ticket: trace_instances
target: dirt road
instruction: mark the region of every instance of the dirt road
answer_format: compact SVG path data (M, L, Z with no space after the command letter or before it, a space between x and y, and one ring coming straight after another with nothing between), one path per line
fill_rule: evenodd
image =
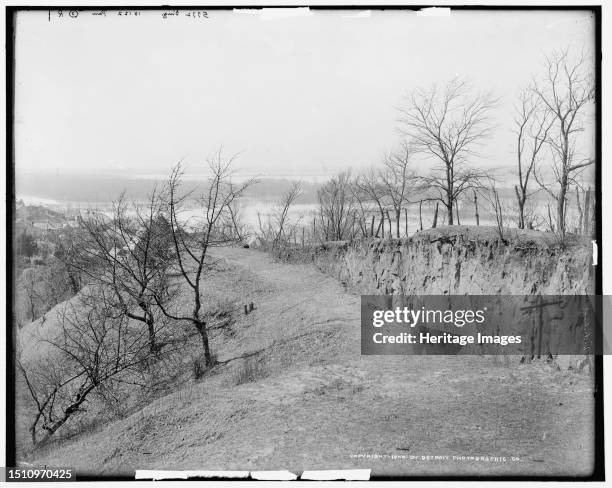
M239 317L232 340L216 346L220 362L261 350L254 358L262 369L261 377L237 386L233 380L244 360L230 361L205 380L191 384L150 404L145 409L58 449L34 463L71 466L97 473L130 472L135 469L195 469L288 470L372 468L374 475L398 476L433 475L588 475L593 461L593 394L589 376L559 372L543 364L506 367L490 358L465 356L361 356L359 342L359 297L346 290L341 283L308 266L277 263L262 253L246 249L230 248L215 250L215 256L240 270L237 281L227 280L227 290L256 305L254 313Z

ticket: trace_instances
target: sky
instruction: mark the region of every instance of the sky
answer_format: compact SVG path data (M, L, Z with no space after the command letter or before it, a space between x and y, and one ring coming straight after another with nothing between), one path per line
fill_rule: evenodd
M445 82L456 76L469 79L476 89L489 90L499 98L494 132L475 164L501 166L514 164L513 106L521 89L542 69L543 56L555 49L592 49L595 23L587 11L453 11L450 16L420 16L407 11L312 11L303 16L263 15L257 12L208 11L208 18L173 16L164 19L158 10L120 17L114 10L98 16L86 11L76 14L41 11L18 13L16 24L15 162L17 174L111 174L149 177L167 174L172 165L183 159L190 174L205 173L204 159L222 147L225 154L240 153L236 165L241 174L320 180L346 168L361 169L380 162L382 154L400 143L397 109L410 90Z

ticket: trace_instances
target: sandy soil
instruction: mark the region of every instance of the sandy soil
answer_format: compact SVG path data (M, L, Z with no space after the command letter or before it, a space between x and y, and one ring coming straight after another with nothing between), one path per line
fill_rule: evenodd
M89 474L133 473L133 469L289 470L298 473L306 469L372 468L374 475L389 476L440 475L587 475L592 471L594 417L592 380L588 374L555 371L545 363L506 367L500 358L436 356L361 356L359 344L359 297L347 291L339 282L306 265L278 264L265 255L251 249L215 249L215 255L241 270L238 282L228 278L227 287L255 304L255 312L238 317L233 339L214 344L221 364L203 380L192 382L128 417L112 423L91 434L62 445L29 462L37 465L72 466ZM233 380L244 359L231 359L256 352L252 357L265 371L258 380L236 386ZM469 460L467 456L489 456L488 460Z

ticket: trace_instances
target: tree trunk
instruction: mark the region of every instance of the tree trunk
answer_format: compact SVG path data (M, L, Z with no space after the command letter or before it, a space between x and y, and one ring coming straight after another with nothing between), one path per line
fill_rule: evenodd
M567 194L567 179L564 177L561 182L560 190L557 202L557 220L558 218L557 227L558 231L562 236L565 235L565 227L566 223L565 220L566 216L565 213L565 209Z
M208 367L212 366L212 359L209 342L208 334L206 326L206 322L201 321L197 321L195 325L201 337L204 353L205 362L205 366Z
M478 205L477 196L475 190L473 190L474 200L475 209L475 213L476 225L479 226L479 220Z
M396 216L395 214L396 220L396 236L399 240L400 236L400 226L401 212L401 208L397 208L399 209L396 209Z
M419 203L419 221L420 229L422 232L423 228L422 213L422 199Z
M43 425L43 429L47 431L47 437L41 441L43 443L57 431L74 413L78 412L80 407L85 401L88 395L98 386L98 381L91 383L85 388L77 393L77 395L72 404L71 404L65 409L62 417L54 422L49 426ZM35 438L35 434L33 432L33 438Z
M517 199L518 211L518 228L521 229L525 229L524 210L525 199L521 197L521 194L520 194L517 186L515 184L515 191Z
M375 235L376 238L377 236L378 238L381 227L381 226L383 223L383 221L381 220L378 225L377 228ZM384 227L383 229L383 238L384 236Z
M436 228L437 226L438 212L439 202L436 202L436 206L433 219L432 228Z
M149 344L150 352L154 354L158 352L158 346L156 342L156 335L153 318L149 318L146 323L147 323L149 339Z
M447 215L448 225L454 225L454 205L453 184L454 182L452 176L452 161L449 166L447 162L447 179L446 196L446 200L445 204L447 211Z
M374 235L374 226L375 218L373 214L371 218L370 231L370 237L373 237Z
M451 200L449 204L448 206L447 204L447 213L448 225L454 225L454 218L453 205L453 201Z
M584 206L584 223L583 221L584 227L583 234L590 235L591 231L590 226L590 214L591 216L590 207L590 195L591 191L590 186L586 191Z
M156 340L155 321L153 315L150 311L149 306L142 300L138 305L140 309L144 312L144 321L147 326L148 331L149 347L151 353L155 354L158 350ZM142 317L138 319L142 320Z

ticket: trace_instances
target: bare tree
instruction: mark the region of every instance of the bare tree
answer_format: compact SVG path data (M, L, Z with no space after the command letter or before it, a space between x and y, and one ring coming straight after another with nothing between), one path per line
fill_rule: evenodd
M79 267L80 272L88 277L92 284L109 288L113 293L103 296L109 300L108 304L129 318L143 323L147 327L151 352L157 352L159 348L156 336L154 290L159 290L161 285L166 282L162 277L172 262L173 254L168 232L170 225L162 214L162 202L157 192L153 191L144 207L135 203L130 206L123 196L113 203L113 215L109 222L103 215L96 213L80 220L84 238L79 245L82 258L72 263L72 267Z
M243 243L247 241L251 234L248 226L243 222L242 215L242 209L239 201L236 200L229 205L228 204L227 213L224 219L225 223L225 226L231 228L233 233L239 241Z
M360 188L358 183L359 177L355 177L351 185L355 207L354 215L362 237L367 237L370 233L368 230L368 219L371 215L371 210L369 207L369 199L365 193Z
M417 179L415 173L411 168L411 157L413 151L408 142L403 141L400 149L387 155L384 160L383 167L380 172L380 178L383 194L389 202L394 211L396 227L396 237L400 238L400 221L402 209L410 203L409 196L415 189Z
M180 163L174 167L169 178L166 191L166 208L169 224L168 230L176 258L176 264L179 279L190 291L191 313L184 314L169 302L178 292L178 288L171 290L165 285L154 292L155 301L165 316L173 320L185 322L193 325L201 337L205 364L209 368L213 363L206 318L202 300L202 280L206 272L210 267L209 252L212 247L230 244L237 241L225 235L219 227L233 202L240 198L254 180L248 180L238 186L231 183L231 167L237 155L225 159L220 148L216 155L208 159L207 163L211 174L206 190L197 200L201 210L202 217L191 221L183 216L184 204L190 194L181 194L182 168ZM157 283L163 283L168 273L163 273Z
M262 215L258 212L259 238L265 246L270 246L270 250L275 251L286 244L290 242L291 238L295 236L297 222L291 222L290 217L290 211L295 202L302 194L302 182L294 182L289 190L283 193L271 212L264 216L266 220L262 220Z
M526 225L525 216L525 207L528 197L533 193L529 191L530 178L533 172L540 153L548 137L548 133L553 123L551 113L538 97L531 92L525 90L520 96L516 112L515 124L517 139L517 156L518 184L514 185L518 208L518 229L524 229Z
M79 262L81 254L79 247L74 243L79 242L79 235L81 229L66 226L58 236L54 239L55 249L53 254L60 268L64 268L59 271L66 275L68 280L72 295L76 295L82 286L81 274L78 269L78 266L73 266Z
M19 358L18 366L34 404L36 412L30 428L33 444L37 445L37 433L40 429L47 434L47 438L52 435L70 419L83 410L91 393L113 379L118 379L136 369L148 356L148 343L146 335L141 328L135 327L123 316L115 317L107 310L94 302L85 303L77 299L76 303L67 303L62 307L59 328L53 335L42 339L40 348L45 347L42 353Z
M366 172L358 176L355 180L354 184L356 188L357 194L361 196L356 199L361 206L362 202L368 200L372 202L380 215L380 222L384 222L385 216L385 204L384 199L385 193L383 184L380 178L380 173L375 168L371 168ZM372 234L374 233L372 228ZM382 227L384 230L384 225Z
M491 124L488 116L497 103L490 93L473 93L466 81L452 79L442 90L435 85L428 91L420 90L413 93L408 97L407 106L399 109L402 133L409 136L414 149L434 157L439 163L433 168L430 176L422 177L423 182L435 192L436 198L444 204L447 210L448 225L453 225L454 219L453 213L455 200L466 190L479 186L484 173L470 168L467 164L468 157L477 155L476 149L491 132Z
M334 177L318 190L319 212L320 219L324 230L325 239L338 240L342 240L346 239L353 234L354 217L356 204L352 187L352 179L349 171L344 171Z
M282 195L279 204L279 209L276 213L275 218L275 222L276 232L273 241L273 248L276 248L283 240L288 241L293 234L294 229L289 229L289 212L292 206L302 193L302 183L298 181L292 184L291 188Z
M481 194L490 205L493 211L499 240L503 242L504 240L504 218L505 210L498 192L496 179L492 176L488 176L486 179L488 183L484 188L481 188Z
M577 144L579 134L586 130L585 113L589 104L594 100L594 82L592 61L583 53L576 59L572 59L567 51L556 51L545 58L545 69L543 78L533 82L532 91L550 112L554 122L547 135L546 141L552 157L551 169L556 188L549 182L546 182L542 174L537 171L533 173L540 187L548 193L556 204L556 230L561 234L565 234L566 220L567 197L570 186L575 182L576 176L588 166L593 165L594 159L589 155L583 157Z

